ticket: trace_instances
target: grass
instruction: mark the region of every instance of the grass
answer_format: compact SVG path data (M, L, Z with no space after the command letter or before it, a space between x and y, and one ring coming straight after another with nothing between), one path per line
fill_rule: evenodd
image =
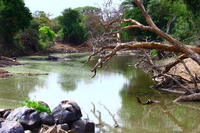
M22 107L26 106L30 108L34 108L38 113L45 112L49 114L51 113L51 111L49 107L48 109L45 105L41 105L39 102L28 99L25 99L25 102L21 104Z

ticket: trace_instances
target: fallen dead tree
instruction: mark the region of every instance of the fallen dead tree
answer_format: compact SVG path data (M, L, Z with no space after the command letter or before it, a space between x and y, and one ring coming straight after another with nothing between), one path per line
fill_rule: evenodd
M183 44L166 33L157 27L144 7L141 0L133 0L140 9L143 16L147 20L148 26L144 25L137 21L132 19L120 19L124 18L118 14L119 17L116 20L113 16L109 21L105 21L102 19L98 22L104 27L105 31L102 36L92 40L90 43L93 48L93 52L88 59L86 63L89 62L92 57L102 52L102 51L109 50L110 52L104 55L100 56L96 64L91 71L95 74L91 77L93 77L97 74L97 69L102 67L104 63L108 61L119 51L149 49L153 49L165 51L182 53L182 55L176 58L174 62L166 65L167 66L156 66L149 56L149 55L144 53L149 66L152 70L153 78L156 79L162 79L153 86L156 88L160 87L159 85L164 85L161 87L165 88L166 85L171 85L171 87L177 87L177 86L183 90L185 94L193 94L199 92L198 85L200 82L195 74L190 72L190 70L184 63L183 59L189 58L195 61L200 66L200 48L193 46L187 46ZM132 42L120 43L120 33L121 31L130 29L131 28L138 28L142 30L147 30L155 33L161 37L165 40L169 42L169 44L166 44L154 42ZM171 70L174 66L178 64L178 63L182 63L186 69L185 72L190 76L190 80L187 80L180 76L172 74ZM117 37L118 42L114 45L102 45L103 40L113 35L114 33ZM133 24L122 28L121 27L122 22L130 22ZM187 86L187 84L193 84L192 87Z
M195 101L200 101L200 93L193 93L195 94L181 96L178 98L173 101L175 102L182 102Z

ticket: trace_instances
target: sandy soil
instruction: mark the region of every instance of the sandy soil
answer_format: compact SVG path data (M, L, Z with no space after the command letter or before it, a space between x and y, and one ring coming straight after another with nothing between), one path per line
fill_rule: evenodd
M196 75L198 79L200 76L200 67L196 62L189 58L187 59L184 60L184 61L186 65L189 69L192 74L193 75L195 76ZM179 75L183 77L188 80L191 80L191 76L190 76L182 63L180 63L176 65L172 70L173 73L174 71L175 75Z

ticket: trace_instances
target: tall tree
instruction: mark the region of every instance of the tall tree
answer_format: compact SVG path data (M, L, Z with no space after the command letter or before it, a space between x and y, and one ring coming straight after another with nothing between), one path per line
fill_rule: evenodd
M88 6L83 7L75 8L75 10L76 10L80 13L82 14L82 21L83 25L86 27L86 31L93 37L96 37L100 35L100 33L101 35L103 31L103 27L100 25L99 21L101 10L100 8Z
M38 19L36 20L40 21L40 27L46 26L51 27L52 27L52 23L53 23L51 19L50 20L50 16L53 16L49 13L45 13L44 11L35 11L33 14L34 19Z
M70 8L67 8L69 9L65 9L62 13L62 16L58 17L58 20L61 26L63 27L59 32L61 35L62 40L67 43L69 43L76 44L76 45L80 44L84 42L86 38L84 37L86 32L85 33L84 27L80 24L82 20L81 19L80 13L76 10L74 10Z
M172 2L173 3L174 2L178 2L182 1L186 4L188 9L192 11L195 15L199 15L200 11L200 1L198 0L166 0Z
M22 30L28 27L32 18L30 11L26 6L25 8L25 2L24 4L23 0L2 0L2 4L3 8L0 11L0 33L1 39L4 45L5 45L9 46L13 44L13 38L18 31L21 30Z

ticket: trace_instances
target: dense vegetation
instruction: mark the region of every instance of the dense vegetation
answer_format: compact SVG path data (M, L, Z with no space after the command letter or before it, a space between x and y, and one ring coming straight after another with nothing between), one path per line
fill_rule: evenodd
M60 36L62 42L67 43L78 45L82 44L92 37L97 37L101 35L105 29L98 21L99 20L104 18L104 21L110 20L106 17L112 15L112 12L106 12L109 14L102 14L103 8L86 6L87 7L81 7L74 9L66 8L62 13L62 15L52 19L50 14L42 11L36 11L31 14L30 10L26 7L23 0L0 0L0 46L1 46L0 50L3 55L11 56L19 54L32 54L39 51L44 51L53 44L56 36ZM200 9L200 2L197 0L142 0L145 7L158 27L172 36L176 39L182 42L187 45L196 45L199 41L199 36L200 32L199 25L200 19L199 15ZM134 40L141 41L147 40L148 41L164 41L155 34L148 31L143 31L139 29L129 29L129 30L121 32L122 41L130 41ZM132 0L124 0L119 7L118 11L123 11L125 17L123 18L134 19L143 24L147 24L145 20L142 16L139 9ZM131 23L123 22L122 27L129 25Z
M191 6L191 2L190 5L185 1L187 0L179 0L173 1L167 0L145 0L144 3L143 3L155 23L158 27L172 36L178 40L186 44L194 44L197 40L200 34L199 24L200 20L200 16L197 16L195 13L200 11L200 7L194 12L193 8L187 8ZM124 41L128 41L136 39L137 40L142 40L144 41L147 37L149 41L162 41L161 38L154 34L150 32L146 31L142 31L138 29L130 29L130 30L122 32L122 36ZM143 24L147 24L145 20L142 16L140 12L138 7L131 1L130 0L126 0L121 4L121 8L126 8L124 16L124 18L130 18L134 19ZM129 23L123 23L123 27L129 25ZM194 2L193 6L199 6L200 4L195 5L195 3ZM172 21L172 20L175 15L175 20ZM166 27L169 26L171 27Z

